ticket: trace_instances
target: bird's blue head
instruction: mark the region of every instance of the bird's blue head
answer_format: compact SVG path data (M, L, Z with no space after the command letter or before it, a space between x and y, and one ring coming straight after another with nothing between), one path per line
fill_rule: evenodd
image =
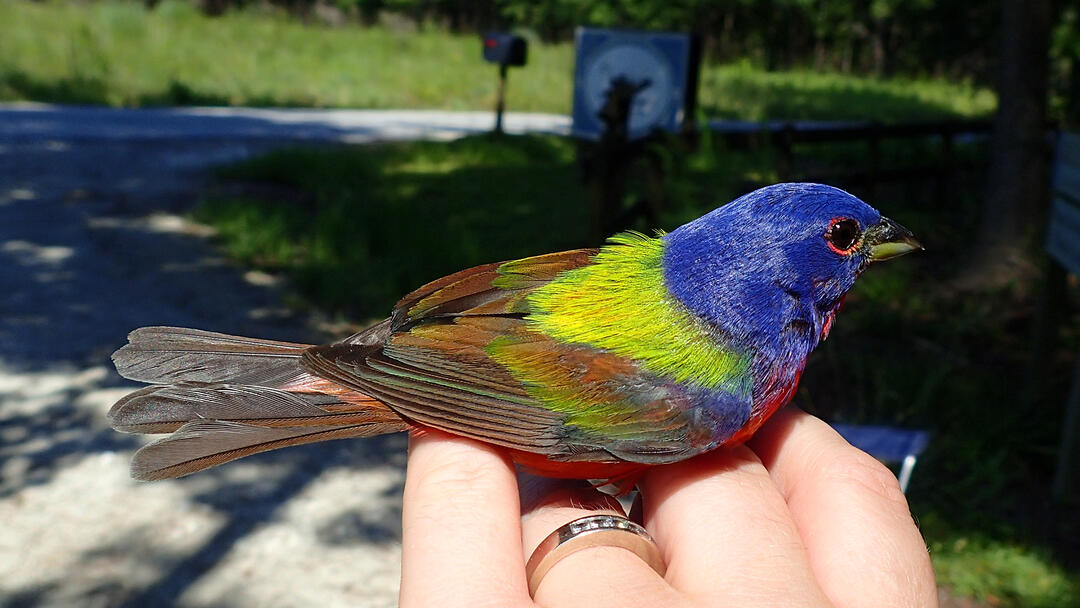
M665 235L665 283L674 296L693 312L736 341L752 348L805 355L817 344L841 299L870 262L887 259L921 247L911 233L856 197L834 187L808 183L784 183L755 190Z

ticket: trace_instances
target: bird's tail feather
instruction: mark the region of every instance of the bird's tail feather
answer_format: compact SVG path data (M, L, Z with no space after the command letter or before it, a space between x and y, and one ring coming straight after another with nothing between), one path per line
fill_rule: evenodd
M365 396L347 401L338 396L319 393L302 393L249 385L190 383L146 387L124 397L113 406L108 415L110 423L116 430L134 433L167 433L176 431L189 421L210 420L239 422L262 427L304 427L360 424L372 422L387 422L396 417L379 402Z
M177 477L252 454L288 446L347 437L364 437L406 430L407 424L380 401L311 375L301 367L300 360L308 345L245 338L183 328L149 327L133 331L127 344L112 356L119 372L127 378L156 383L120 399L107 414L114 429L136 433L173 433L169 436L141 448L132 459L132 477L145 480Z
M228 421L200 420L188 422L171 435L141 448L132 459L131 474L135 479L146 481L178 477L253 454L290 446L336 439L371 436L403 430L403 424L399 418L397 422L383 423L371 423L343 426L269 427Z
M128 334L129 343L114 353L112 359L120 375L128 379L157 384L170 384L180 382L227 383L279 387L307 376L298 363L303 352L310 345L248 338L192 329L156 326L139 328Z

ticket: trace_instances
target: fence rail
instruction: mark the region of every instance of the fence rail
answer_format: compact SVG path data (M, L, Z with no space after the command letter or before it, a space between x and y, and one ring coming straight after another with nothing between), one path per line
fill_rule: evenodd
M942 121L890 124L857 121L845 122L777 121L762 123L727 121L711 121L705 126L712 136L722 140L731 147L754 147L767 145L777 150L777 173L782 182L809 178L825 181L835 180L861 183L871 194L879 183L920 178L939 178L943 191L947 190L947 182L958 169L969 168L965 164L957 162L954 144L959 137L988 137L992 123L987 120L950 120ZM855 142L866 141L867 151L865 167L859 169L812 174L799 174L795 167L795 145ZM880 146L885 139L936 138L940 143L940 154L926 162L900 167L882 167Z

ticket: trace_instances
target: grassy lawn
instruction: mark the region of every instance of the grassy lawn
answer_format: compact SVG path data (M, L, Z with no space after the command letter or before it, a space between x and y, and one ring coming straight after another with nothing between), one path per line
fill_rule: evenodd
M230 253L240 260L264 268L289 272L301 295L323 307L363 320L384 314L397 298L432 278L487 261L521 257L551 248L572 248L584 238L585 201L576 184L570 142L552 136L490 140L473 138L447 144L428 142L349 148L278 152L224 171L228 178L272 182L285 189L277 202L239 198L213 201L199 209L198 218L218 228Z
M254 9L208 19L186 2L166 0L149 12L141 3L108 1L88 3L0 0L0 100L29 100L133 106L176 104L390 108L490 109L493 105L497 70L481 61L479 39L423 28L414 32L375 28L308 26L280 15L261 13ZM706 116L757 120L771 118L903 120L983 116L994 110L995 97L989 90L935 80L882 80L805 71L767 73L748 64L707 65L702 73L701 104ZM527 66L511 72L507 105L510 110L569 113L571 101L573 53L572 44L549 45L533 40Z
M1080 338L1080 327L1069 327L1071 343L1055 360L1054 384L1035 397L1037 417L1019 406L1018 388L1010 384L1026 361L1027 318L1034 304L1030 285L1017 285L999 293L962 294L948 288L975 223L976 196L961 191L950 206L935 205L917 185L885 189L875 202L889 215L916 231L928 251L867 272L853 292L832 336L810 360L797 403L828 419L895 424L932 429L936 435L915 472L910 493L913 509L928 540L940 583L960 596L975 597L989 605L1046 607L1080 605L1077 575L1062 566L1062 554L1075 560L1078 514L1049 511L1046 491L1057 441L1070 355ZM358 322L383 317L398 296L435 277L470 265L579 246L585 243L585 200L573 160L573 143L556 137L529 136L501 138L475 137L449 143L410 143L351 148L282 151L222 171L225 182L260 183L269 197L211 197L197 210L197 218L218 228L222 244L240 261L291 277L300 303L312 303ZM747 183L775 180L768 151L731 153L720 149L690 154L672 153L668 204L660 227L669 229L736 195ZM829 151L843 159L850 151Z

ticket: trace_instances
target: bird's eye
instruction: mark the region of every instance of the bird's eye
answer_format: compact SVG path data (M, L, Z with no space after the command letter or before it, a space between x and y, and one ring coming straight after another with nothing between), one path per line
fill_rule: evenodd
M855 220L844 218L832 220L825 236L830 248L840 254L847 254L851 252L859 239L860 234L859 225Z

